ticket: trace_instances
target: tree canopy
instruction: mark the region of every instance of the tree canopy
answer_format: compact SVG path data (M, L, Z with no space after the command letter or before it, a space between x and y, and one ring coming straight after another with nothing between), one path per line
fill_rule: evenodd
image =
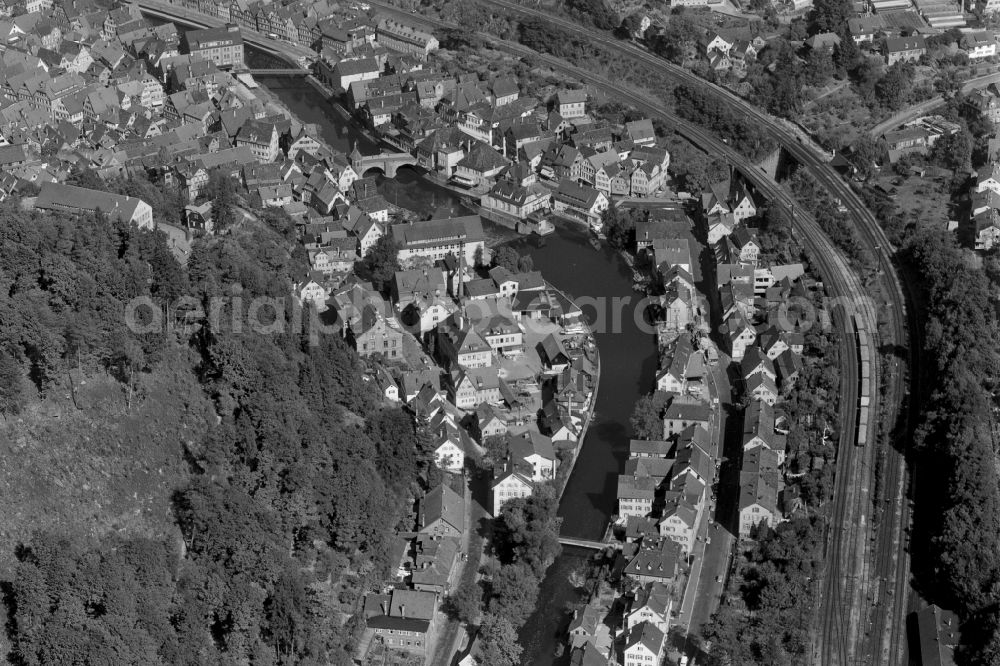
M171 428L154 435L149 448L177 452L169 463L184 471L171 501L147 509L174 521L169 532L154 536L87 523L42 531L21 545L10 589L10 636L13 658L22 664L81 663L203 664L207 663L300 664L349 663L361 591L389 571L388 540L427 470L424 439L412 418L399 407L385 407L378 392L362 376L360 360L338 335L309 335L310 315L296 311L290 286L308 267L283 219L262 215L230 235L196 240L186 267L174 260L163 234L112 221L98 215L77 217L23 212L5 203L0 214L0 410L10 415L37 398L67 393L68 369L88 379L111 376L132 399L122 409L139 410L151 399L138 390L181 370L191 376L196 399L213 406L213 423L178 447ZM130 326L126 307L138 298L173 317L171 305L178 296L186 296L194 326L134 326L153 322L149 307ZM264 332L241 324L257 296L286 300L275 331ZM169 423L186 421L183 402L163 404L158 417ZM198 316L196 307L216 297L222 305L215 316ZM82 403L83 413L98 409Z
M402 270L398 258L398 250L390 233L379 238L355 269L361 279L371 281L375 289L382 292L387 292L395 272Z

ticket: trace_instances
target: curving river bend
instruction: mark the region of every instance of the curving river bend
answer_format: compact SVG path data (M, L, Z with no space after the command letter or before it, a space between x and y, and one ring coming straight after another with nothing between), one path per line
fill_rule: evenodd
M593 420L561 501L562 535L590 539L600 538L615 507L617 478L627 456L630 429L629 418L634 404L653 384L657 361L654 338L637 324L633 306L641 297L632 290L631 270L618 254L605 247L595 251L582 228L561 226L539 246L535 239L521 238L510 243L523 254L531 254L535 265L552 284L581 301L586 317L597 324L596 336L602 371ZM570 617L565 612L566 605L580 600L569 580L570 573L583 567L590 552L574 548L567 548L550 568L540 588L538 606L520 634L524 666L545 666L568 663L568 655L555 656ZM325 141L334 148L349 153L355 141L365 154L378 149L359 129L344 121L309 84L300 79L259 77L259 82L270 90L303 122L317 124ZM446 209L457 215L464 212L455 193L425 180L412 170L402 168L395 179L380 177L379 190L389 201L425 214Z

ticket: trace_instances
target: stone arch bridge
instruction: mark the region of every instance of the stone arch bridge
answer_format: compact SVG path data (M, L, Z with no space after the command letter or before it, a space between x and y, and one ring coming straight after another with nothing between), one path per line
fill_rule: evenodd
M395 177L399 168L403 166L418 166L418 159L409 153L401 152L381 152L375 155L363 156L356 151L351 156L351 166L359 176L364 176L366 172L373 170L381 170L389 178Z

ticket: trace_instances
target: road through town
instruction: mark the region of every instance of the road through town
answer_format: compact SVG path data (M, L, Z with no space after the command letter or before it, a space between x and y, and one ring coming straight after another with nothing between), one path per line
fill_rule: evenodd
M567 73L634 107L648 117L661 119L682 136L712 155L722 157L742 173L763 196L790 211L795 210L794 225L801 233L815 260L829 292L852 310L860 311L869 331L876 331L877 317L866 290L859 277L810 215L803 210L789 193L747 158L736 152L714 134L665 112L653 96L639 93L557 58L537 53L519 44L504 41L482 34L504 50L521 55L529 55L558 71ZM838 618L833 624L823 622L819 644L822 663L848 664L854 653L852 639L859 623L858 615L848 610L860 607L855 602L856 596L864 594L860 560L868 537L866 523L861 517L870 506L865 491L870 485L871 452L864 448L856 456L852 437L844 434L837 463L838 491L830 518L830 549L838 555L830 560L823 586L822 605L818 617ZM788 134L783 128L779 140L799 160L818 172L818 181L839 197L860 222L877 227L877 223L847 184L823 171L828 168L819 152L800 144L798 135ZM856 351L842 359L841 405L854 406L858 404L858 372ZM834 318L848 347L853 344L854 334L850 311L844 311ZM846 407L842 433L853 433L856 425L856 409ZM634 46L641 58L659 66L664 62ZM892 308L899 317L894 322L905 322L901 297ZM455 27L440 21L418 18L432 27ZM874 334L870 339L872 357L877 357ZM869 237L867 243L876 255L880 249ZM405 13L380 3L373 3L387 11ZM699 85L709 85L686 72ZM880 248L887 253L889 245L886 241ZM877 397L878 391L874 385L869 392ZM602 36L596 40L618 42ZM751 106L754 115L761 115Z
M864 637L865 610L875 634L888 633L888 647L876 663L898 665L905 647L904 617L908 592L909 562L904 530L909 521L905 459L902 449L877 431L878 417L871 421L870 445L857 453L842 444L837 465L839 480L832 518L831 551L849 550L842 561L837 556L828 563L826 593L822 596L818 618L845 617L845 627L838 631L829 620L821 622L818 643L821 664L850 664ZM877 263L879 271L876 282L852 290L857 303L868 303L865 312L874 352L885 352L891 371L883 377L876 367L871 380L886 382L882 406L873 410L890 429L909 414L900 408L916 378L914 348L910 343L912 322L907 319L908 294L893 263L895 249L878 222L853 189L828 165L825 154L811 143L801 130L789 122L771 116L728 90L704 80L688 70L668 62L631 43L574 22L504 0L482 0L494 8L544 19L567 31L657 69L675 81L712 91L722 103L752 119L848 210L864 244ZM743 159L712 135L672 117L621 87L574 67L579 78L602 87L650 115L666 120L682 135L713 154L722 155L742 172L767 196L777 185ZM879 537L873 550L868 547L869 516L876 501L886 508L877 527ZM881 468L883 496L873 498L876 451L881 448L886 452ZM804 220L797 218L810 241L827 240L813 220ZM845 409L844 431L853 432L850 410ZM785 195L773 197L789 207L795 203ZM881 297L877 305L870 305L870 293ZM850 544L841 544L842 531L848 534ZM847 400L841 405L856 405L856 395ZM881 395L873 384L870 395ZM902 432L908 431L911 424L903 423ZM833 650L828 644L846 644ZM841 601L838 589L848 598ZM853 337L850 327L844 333Z

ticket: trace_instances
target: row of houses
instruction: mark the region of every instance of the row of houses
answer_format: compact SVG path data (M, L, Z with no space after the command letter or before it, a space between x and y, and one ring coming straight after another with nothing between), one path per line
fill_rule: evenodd
M990 251L1000 240L1000 167L995 162L979 170L970 196L969 223L971 227L975 249L981 251Z
M608 649L605 631L587 630L589 617L597 616L608 622L607 610L590 605L577 615L570 627L572 656L582 664L615 663L630 666L662 662L667 652L666 640L682 589L678 582L695 552L705 520L712 509L719 462L719 444L713 436L708 376L719 357L707 337L707 307L702 306L694 287L690 221L681 208L667 204L653 210L636 224L636 252L646 254L663 285L663 313L657 335L661 361L654 388L668 396L662 419L662 437L651 440L630 439L628 458L617 482L617 527L624 542L614 556L612 579L627 578L637 585L620 600L624 608L621 624L612 628L613 646Z
M368 594L364 599L363 614L369 639L377 639L387 648L426 659L441 628L437 608L444 595L452 588L460 561L468 555L462 552L462 544L467 530L465 497L443 482L418 500L413 532L396 536L391 550L397 565L393 587L386 592Z
M609 200L619 197L646 197L662 190L666 183L670 154L658 146L652 121L640 119L617 126L593 119L588 113L585 90L559 90L546 101L523 95L516 82L503 76L484 81L473 75L445 76L423 63L398 64L384 69L377 58L369 57L353 61L366 68L349 81L340 76L349 108L386 141L415 156L419 165L451 183L468 188L478 197L486 216L519 221L550 210L596 225ZM333 70L327 78L333 84L338 76Z
M178 0L175 4L233 24L243 29L256 31L274 39L285 41L320 52L327 50L348 56L376 40L394 51L425 55L438 47L438 41L433 35L400 21L386 19L376 22L358 5L351 5L321 0L317 2L305 2L301 0L286 3L239 0Z

